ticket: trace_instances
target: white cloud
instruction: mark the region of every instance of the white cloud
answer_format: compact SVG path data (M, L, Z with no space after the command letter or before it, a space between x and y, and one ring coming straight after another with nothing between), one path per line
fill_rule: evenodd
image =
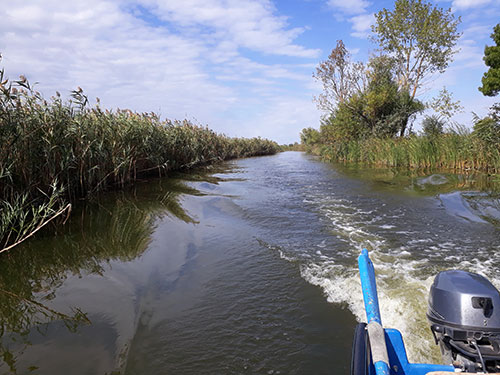
M338 21L345 21L345 16L351 16L347 19L352 25L352 29L351 36L361 38L365 38L369 35L370 27L374 20L374 16L372 14L368 14L366 8L372 4L365 0L352 0L348 1L344 0L328 0L326 5L339 12L334 15Z
M373 14L363 14L356 16L352 17L348 20L352 23L352 31L351 35L360 38L365 38L369 35L372 23L374 24L375 19Z
M129 108L139 111L155 111L168 118L195 118L218 131L234 128L232 135L244 135L245 131L239 127L237 109L251 102L255 106L247 110L249 124L257 117L272 112L267 102L277 102L284 95L291 99L296 95L286 90L296 90L309 98L294 104L310 107L311 90L307 86L311 80L310 58L317 56L319 50L306 48L294 42L303 29L288 28L286 18L276 15L276 11L268 0L248 1L213 0L181 2L177 1L143 0L139 3L131 1L95 0L64 2L57 0L28 0L21 2L14 2L4 9L0 26L0 51L4 57L1 63L11 80L24 73L30 81L40 81L38 89L48 97L57 90L68 95L68 90L81 86L91 99L99 97L103 106L109 108ZM256 58L245 57L241 49L249 49L255 53L285 57L294 56L290 63L262 63ZM276 133L270 125L260 127L262 136L273 138ZM257 100L251 96L259 92Z
M362 49L358 48L348 48L349 53L352 55L357 55L360 51Z
M452 4L453 8L461 9L465 9L482 6L490 3L492 1L490 0L454 0Z
M212 28L215 32L216 38L221 38L225 40L231 40L235 45L266 53L302 57L317 57L321 51L313 49L308 49L293 43L294 39L305 30L301 28L287 29L287 18L274 15L274 9L270 0L185 0L181 1L175 0L143 0L142 3L150 8L153 13L162 20L174 23L184 27L193 26L202 26Z
M328 5L334 9L339 11L344 14L351 15L356 14L360 14L366 12L366 8L371 4L368 1L364 0L328 0Z
M486 39L489 38L489 37L492 32L492 28L490 25L480 24L474 24L469 26L463 31L463 35L462 38L478 40L482 39Z
M204 98L218 108L226 108L234 99L232 91L210 81L200 61L205 49L199 42L156 30L123 12L114 2L96 1L61 3L57 1L31 1L29 7L10 7L0 26L0 48L5 58L4 62L8 73L26 74L30 79L40 81L44 91L52 93L63 88L70 89L80 85L93 97L100 96L103 100L103 105L128 107L140 110L156 110L163 109L179 114L196 109L196 100Z
M480 69L484 67L483 56L484 47L479 45L475 40L471 39L461 39L457 46L460 50L454 57L455 65L461 68L478 68Z

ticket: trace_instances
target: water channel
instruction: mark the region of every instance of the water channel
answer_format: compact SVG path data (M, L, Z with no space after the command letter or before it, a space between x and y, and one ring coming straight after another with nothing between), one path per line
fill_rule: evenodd
M97 200L75 207L69 222L54 235L47 232L0 258L0 374L348 374L352 335L356 322L364 319L356 259L363 246L368 249L375 264L384 326L401 329L412 362L440 361L425 316L428 290L435 274L444 269L459 268L484 274L500 288L500 214L499 181L485 175L459 175L443 172L411 173L327 164L303 153L287 152L272 156L244 159L160 179L142 181L128 191L107 193Z

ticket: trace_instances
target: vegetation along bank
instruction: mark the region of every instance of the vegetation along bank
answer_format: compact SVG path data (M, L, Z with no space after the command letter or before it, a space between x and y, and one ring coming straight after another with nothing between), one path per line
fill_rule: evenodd
M396 0L393 10L384 9L374 15L375 22L372 29L378 53L372 56L367 63L352 61L350 53L342 41L338 41L327 60L320 63L313 76L323 85L323 91L316 100L318 107L324 111L320 129L306 128L301 133L301 142L309 152L319 154L329 161L358 162L381 166L411 168L449 168L463 171L480 170L492 173L500 173L500 103L493 105L485 118L475 116L472 128L452 122L452 117L463 109L458 101L454 101L450 92L444 87L437 96L426 102L420 100L418 94L438 75L444 72L458 51L456 44L461 35L457 30L460 20L453 15L451 9L445 10L422 0ZM482 86L478 89L486 96L497 96L500 90L500 24L495 27L491 36L495 45L486 47L483 60L488 68L482 79ZM412 129L414 120L418 117L422 119L422 131L417 134Z
M18 81L8 82L2 69L0 75L0 254L25 240L54 219L62 220L69 215L72 202L110 188L121 188L145 176L164 176L167 172L234 158L273 154L279 151L279 146L274 142L259 138L247 139L226 137L205 127L194 125L188 121L163 121L153 113L136 113L129 110L103 111L98 104L92 108L80 88L72 92L72 100L64 102L58 93L48 101L32 88L22 75Z

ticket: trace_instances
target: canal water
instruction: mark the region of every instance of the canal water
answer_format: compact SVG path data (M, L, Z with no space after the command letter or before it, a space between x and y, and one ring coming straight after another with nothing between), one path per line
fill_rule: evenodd
M369 250L376 269L383 325L401 329L412 362L440 361L425 318L428 290L435 274L444 269L459 268L483 274L500 288L500 216L499 181L487 176L464 176L441 172L419 174L327 164L303 153L287 152L272 156L239 160L162 179L142 181L129 191L111 193L75 208L68 223L54 235L47 232L0 258L0 374L347 374L349 370L353 329L364 316L356 259L363 246Z

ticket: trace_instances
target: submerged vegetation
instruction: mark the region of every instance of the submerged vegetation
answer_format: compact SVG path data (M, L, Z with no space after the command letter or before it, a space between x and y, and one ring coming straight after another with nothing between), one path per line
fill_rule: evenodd
M55 309L51 302L55 297L57 289L68 280L86 275L102 275L115 262L129 262L141 256L148 247L154 227L153 223L158 217L172 216L186 223L196 222L181 205L181 195L203 195L203 193L184 183L184 174L176 173L167 179L157 179L147 184L137 184L131 188L132 192L115 191L104 197L98 197L75 207L73 217L62 230L58 230L58 235L25 243L24 246L0 259L0 357L11 372L6 371L0 360L1 373L29 373L27 368L18 362L29 347L37 344L37 335L45 335L49 324L63 324L69 332L80 332L83 326L91 325L92 312L85 307L70 305L61 312ZM211 181L215 178L200 170L199 181Z
M234 158L272 154L279 152L279 146L274 142L259 138L248 139L232 138L218 134L206 127L195 125L187 121L162 121L155 113L138 113L127 110L110 111L101 109L98 101L96 106L89 106L87 98L80 88L72 92L72 100L65 102L58 93L48 101L44 99L22 75L18 81L8 82L2 69L0 75L0 252L7 250L26 239L56 217L63 217L70 212L70 203L110 188L124 187L142 177L153 175L164 176L167 172Z
M500 103L491 107L489 115L483 118L475 116L473 129L451 122L452 117L463 109L459 103L452 100L452 95L444 87L437 97L426 103L417 98L419 90L436 74L444 72L457 51L455 47L460 34L457 30L460 19L453 16L451 9L445 10L422 0L396 0L393 10L383 9L375 15L375 24L371 27L380 54L371 57L368 63L353 62L347 48L342 41L338 41L327 60L320 63L314 76L323 86L323 92L316 100L319 108L325 111L319 130L308 128L301 130L301 141L307 151L318 154L331 161L363 163L380 166L411 168L446 168L464 171L479 170L494 173L500 173ZM492 36L497 46L485 48L485 63L490 69L483 78L483 87L479 88L485 95L495 96L500 86L497 73L500 66L496 58L500 50L500 24L495 27ZM423 116L422 131L419 135L412 131L412 124L417 115L422 115L427 108L435 114Z

